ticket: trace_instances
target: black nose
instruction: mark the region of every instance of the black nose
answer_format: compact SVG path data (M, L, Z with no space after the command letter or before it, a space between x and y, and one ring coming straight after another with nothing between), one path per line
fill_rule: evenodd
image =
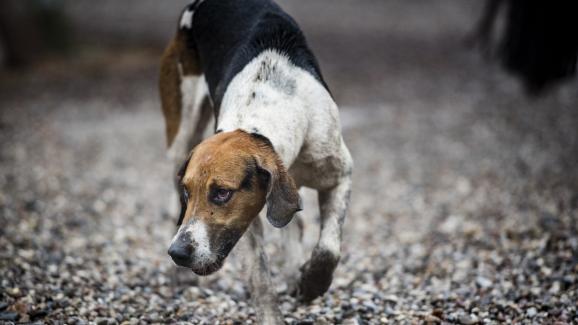
M175 241L169 248L168 253L176 264L180 266L189 267L192 263L192 246L189 244L180 240Z

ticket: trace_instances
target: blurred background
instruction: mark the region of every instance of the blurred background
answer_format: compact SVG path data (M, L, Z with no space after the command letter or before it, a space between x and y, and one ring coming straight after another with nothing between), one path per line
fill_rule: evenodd
M578 322L578 168L578 84L574 76L576 56L562 60L556 54L577 44L575 22L554 15L570 11L563 4L553 11L528 9L516 16L495 1L454 0L283 0L278 3L301 24L341 112L343 134L355 160L353 199L345 226L342 261L330 292L310 305L301 305L288 295L282 280L275 279L287 324L439 323ZM165 155L164 127L157 88L160 55L175 29L180 12L189 1L124 0L3 0L0 4L0 306L0 321L59 321L69 323L95 322L99 324L187 321L206 324L254 322L254 311L248 303L246 289L233 260L222 270L196 287L197 279L178 279L166 251L177 219L167 212L172 191L172 167ZM317 237L316 193L304 190L305 216L313 226L306 229L305 246L312 247ZM549 18L529 23L530 36L512 30L511 21L524 23L538 12ZM524 55L525 43L538 48L533 60ZM556 37L543 36L537 26L548 26ZM505 55L502 39L508 39L509 55ZM276 262L275 247L269 247L271 259ZM545 66L539 59L549 57Z

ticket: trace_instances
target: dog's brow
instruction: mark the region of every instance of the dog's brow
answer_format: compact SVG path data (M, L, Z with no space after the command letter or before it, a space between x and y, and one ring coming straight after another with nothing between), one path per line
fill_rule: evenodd
M240 181L231 179L218 178L214 178L210 183L211 188L215 187L228 189L233 190L237 190L240 185Z

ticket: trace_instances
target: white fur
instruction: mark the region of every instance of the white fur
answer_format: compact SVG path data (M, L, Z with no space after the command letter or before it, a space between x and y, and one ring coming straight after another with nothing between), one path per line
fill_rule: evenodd
M180 27L183 28L189 28L189 30L192 26L192 22L194 11L189 11L188 9L184 11L181 17L180 23Z
M203 99L208 93L208 87L204 75L197 76L193 75L181 75L181 86L180 84L182 102L181 117L180 125L176 136L168 152L169 158L177 164L181 164L190 150L189 146L189 140L192 136L194 132L194 127L201 115L201 107ZM181 70L179 63L179 72Z
M191 243L194 247L193 259L195 264L202 265L216 261L215 258L211 251L211 247L206 224L199 220L195 219L187 225L181 225L176 234L171 241L170 245L172 246L180 237L188 233L190 236L192 243Z
M336 258L340 257L341 228L345 214L351 182L352 158L342 139L338 109L331 96L319 81L306 71L292 64L288 58L273 50L267 50L248 63L232 80L226 90L220 106L217 129L226 132L240 129L251 133L256 132L268 138L298 186L305 186L317 189L320 195L321 231L317 248L328 251ZM274 302L265 255L260 238L262 230L258 230L259 235L252 234L252 258L259 268L251 270L250 282L261 320L268 319L267 323L283 323L280 312ZM197 244L195 260L201 263L211 262L212 257L206 227L203 223L196 221L184 230L191 233L193 241ZM326 260L312 258L309 262L311 267L319 267L318 263L325 263ZM185 123L180 126L191 128L196 124ZM252 223L252 228L257 227L257 220Z
M205 223L199 220L195 220L187 226L184 231L190 234L192 240L195 246L194 253L194 259L196 263L203 264L208 262L213 261L213 256L211 252L209 239L207 229Z
M245 66L231 81L225 93L221 106L218 129L229 131L240 129L250 132L257 132L269 138L286 167L291 166L291 172L298 184L318 189L330 188L336 185L344 172L351 169L351 157L342 140L338 109L331 96L319 81L306 71L292 64L287 57L273 50L266 50ZM256 76L263 72L264 67L270 71L270 80L259 80Z
M340 256L341 244L340 238L341 228L336 217L331 219L327 220L322 231L318 245L321 248L326 250L330 252L335 256Z

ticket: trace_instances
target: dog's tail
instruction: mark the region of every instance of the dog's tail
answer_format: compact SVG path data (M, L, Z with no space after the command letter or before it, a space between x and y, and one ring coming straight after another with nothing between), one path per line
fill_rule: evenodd
M190 4L185 7L181 13L181 14L179 22L179 29L184 29L184 30L188 29L192 29L192 22L195 11L196 11L200 4L204 2L206 0L195 0Z
M168 45L163 54L161 60L159 83L162 110L165 118L166 128L167 145L170 147L178 132L180 124L182 111L182 104L181 81L184 76L197 75L201 75L201 70L197 52L192 33L192 23L195 10L204 0L197 0L184 8L181 14L175 35Z

